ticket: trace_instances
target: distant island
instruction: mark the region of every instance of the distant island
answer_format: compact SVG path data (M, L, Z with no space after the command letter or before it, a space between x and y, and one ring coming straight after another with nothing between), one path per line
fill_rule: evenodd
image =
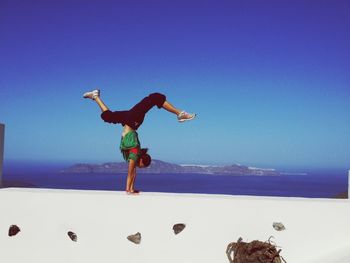
M251 167L236 164L223 166L205 165L180 165L166 162L158 160L153 160L150 166L144 169L138 169L138 173L147 173L158 174L162 173L181 174L201 174L224 175L242 175L265 176L277 176L282 174L274 169L267 169ZM65 169L61 170L62 173L77 173L81 174L84 173L88 174L97 173L127 173L128 167L126 162L110 162L112 163L96 164L87 164L83 163L74 165Z

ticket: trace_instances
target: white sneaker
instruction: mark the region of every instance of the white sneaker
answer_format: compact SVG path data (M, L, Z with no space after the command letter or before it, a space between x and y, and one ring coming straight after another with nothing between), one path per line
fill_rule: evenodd
M188 121L194 119L196 116L196 114L191 114L184 111L182 111L177 117L178 121L181 122Z
M100 91L101 90L97 89L89 92L84 93L83 96L85 98L89 98L94 100L95 98L100 96Z

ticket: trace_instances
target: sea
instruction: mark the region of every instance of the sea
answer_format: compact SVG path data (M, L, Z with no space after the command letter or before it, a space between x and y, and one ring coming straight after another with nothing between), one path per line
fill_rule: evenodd
M348 184L348 171L345 169L305 169L300 172L287 172L278 176L256 176L224 175L194 174L150 174L138 173L136 180L135 187L142 192L190 193L199 194L241 195L262 196L298 197L315 198L347 198ZM68 167L66 165L58 164L28 163L26 164L6 163L4 164L3 183L4 187L18 187L64 189L97 190L116 191L124 191L126 183L127 174L102 174L62 173L61 170Z

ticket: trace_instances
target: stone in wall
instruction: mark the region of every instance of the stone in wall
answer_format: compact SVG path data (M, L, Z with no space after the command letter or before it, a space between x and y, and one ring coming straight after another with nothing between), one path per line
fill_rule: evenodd
M274 222L273 224L273 228L277 231L282 231L286 229L284 225L280 222Z
M15 236L16 235L21 231L19 227L16 225L11 225L9 229L8 235L11 237L11 236Z
M74 232L70 231L67 233L71 240L75 242L77 242L77 236Z
M185 224L179 223L180 224L176 224L173 226L173 230L175 234L176 235L183 231L186 226Z
M128 240L136 244L140 244L141 242L141 235L138 231L136 234L130 235L127 237Z

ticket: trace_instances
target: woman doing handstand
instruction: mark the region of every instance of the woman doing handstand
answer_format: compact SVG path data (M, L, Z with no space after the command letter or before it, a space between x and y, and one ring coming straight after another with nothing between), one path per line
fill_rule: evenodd
M126 192L129 194L137 194L139 191L134 188L136 173L136 167L143 168L148 167L151 162L151 158L146 148L142 148L138 137L137 130L143 122L146 113L155 106L162 108L176 115L179 122L191 120L197 115L185 112L176 108L166 100L166 96L159 93L153 93L143 99L132 108L126 111L110 111L109 109L100 98L100 90L97 89L86 93L82 97L94 100L100 108L102 112L101 117L105 122L112 123L120 123L123 127L122 136L120 144L120 149L124 159L128 162L128 173L126 185Z

